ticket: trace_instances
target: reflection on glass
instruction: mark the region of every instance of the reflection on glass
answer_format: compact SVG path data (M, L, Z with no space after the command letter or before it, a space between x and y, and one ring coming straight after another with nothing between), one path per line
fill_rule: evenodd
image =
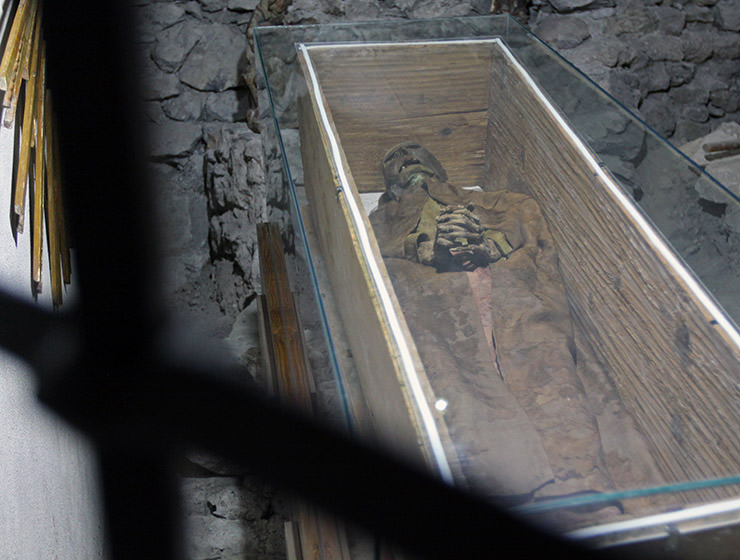
M304 278L313 278L318 308L324 305L317 276L326 273L321 261L355 258L347 254L329 254L303 239L322 230L327 238L368 236L370 249L357 256L367 268L378 267L380 278L347 288L351 275L331 279L333 288L359 299L378 282L387 282L399 315L411 338L393 342L396 353L407 343L423 398L408 405L389 396L390 383L413 385L409 378L386 371L358 372L334 356L343 407L364 436L370 425L376 438L394 445L407 424L417 427L420 440L433 439L423 419L430 416L456 481L562 532L736 497L740 462L734 433L740 416L736 330L712 296L737 318L736 266L730 257L731 245L709 247L702 233L722 229L721 220L740 209L734 196L509 18L455 18L426 22L392 22L257 30L258 48L269 87L273 123L286 164L284 182L276 175L278 187L291 201L289 231L296 234ZM493 36L500 36L533 81L529 91L497 67ZM344 200L365 210L360 218L347 218L348 234L326 221ZM528 111L523 100L538 87L563 121ZM324 312L319 312L330 349L336 336L351 336L348 321L328 329ZM358 371L369 350L372 336L351 347ZM346 181L331 174L311 174L319 159L346 173ZM579 140L585 141L598 172L577 162ZM295 48L299 42L310 54L314 84ZM721 216L711 215L702 199L726 205ZM397 48L380 48L371 41L413 41ZM308 134L307 114L323 132ZM463 39L459 41L413 43L420 39ZM705 294L694 274L711 290ZM363 418L360 402L371 409Z
M559 496L604 492L614 488L594 415L576 371L574 328L569 311L564 282L559 272L555 245L538 204L530 196L505 190L490 192L465 191L449 183L444 169L434 155L414 142L395 146L382 160L386 189L370 219L394 289L434 390L450 404L444 415L466 479L497 502L517 505ZM645 484L644 473L656 471L655 464L630 457L639 475L632 484ZM597 520L596 510L611 509L623 514L624 509L617 501L590 508L589 521ZM631 425L631 434L641 446L646 445Z

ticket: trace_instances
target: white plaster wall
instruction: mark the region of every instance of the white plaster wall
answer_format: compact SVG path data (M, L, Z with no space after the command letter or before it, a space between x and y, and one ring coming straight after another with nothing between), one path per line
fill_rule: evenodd
M0 560L95 560L103 557L102 519L96 477L95 459L87 442L56 418L36 400L33 374L24 363L0 350ZM17 247L11 232L10 219L14 132L1 126L0 131L0 289L30 300L30 236L28 230L18 238ZM50 309L48 258L44 254L44 291L37 304Z

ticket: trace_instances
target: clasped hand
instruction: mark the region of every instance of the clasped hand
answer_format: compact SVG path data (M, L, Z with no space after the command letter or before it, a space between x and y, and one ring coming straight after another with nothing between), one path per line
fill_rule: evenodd
M485 235L486 229L481 224L479 219L472 211L472 206L453 205L443 207L437 219L437 229L434 249L435 259L442 268L461 268L465 270L472 270L479 266L484 266L499 259L503 256L494 241Z

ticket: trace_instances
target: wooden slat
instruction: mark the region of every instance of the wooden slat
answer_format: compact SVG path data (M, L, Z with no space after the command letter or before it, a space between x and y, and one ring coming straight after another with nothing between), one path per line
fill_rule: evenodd
M284 525L286 546L286 556L287 560L301 560L303 557L300 547L300 538L298 534L297 528L295 523L291 521L286 521Z
M276 371L274 349L271 343L271 329L269 321L269 314L265 294L260 294L257 301L259 321L259 328L260 346L265 389L269 395L276 396Z
M65 285L70 284L72 272L71 267L71 257L65 217L64 200L62 183L61 178L61 159L59 153L59 148L58 131L56 125L52 129L52 134L49 140L52 157L52 173L55 185L54 194L54 199L57 211L57 226L59 238L59 246L62 274L62 279Z
M298 310L291 290L284 256L280 232L276 223L260 223L257 227L259 252L264 297L261 301L262 318L260 331L269 341L265 346L267 362L274 367L277 391L282 400L288 404L310 413L314 411L313 381L308 362ZM311 504L297 503L292 508L297 527L287 540L289 556L306 559L327 560L344 560L349 558L344 530L335 518L320 513Z
M343 194L336 191L339 184L330 153L328 140L319 123L317 100L311 92L299 100L300 135L306 190L324 259L347 337L369 409L373 415L374 431L382 444L412 462L435 470L431 445L401 365L397 344L394 340L354 229L345 196L358 197L351 169L344 160L344 166L349 176L349 184L343 186ZM391 293L392 305L397 315L422 388L430 403L433 399L433 392L395 297L369 222L365 216L364 227L370 239L371 255L378 265L383 281ZM451 441L442 414L432 412L449 463L458 480L463 480L454 446ZM305 75L307 73L303 53L298 54Z
M484 170L485 112L488 104L489 74L491 59L491 43L476 43L467 45L457 45L452 49L442 44L390 48L377 46L323 49L310 49L317 73L357 187L360 192L383 190L381 164L384 154L397 143L414 139L433 151L444 165L452 182L459 185L480 185Z
M44 44L41 40L38 55L38 72L34 116L35 114L35 143L34 186L34 205L32 241L32 277L35 293L41 293L41 281L43 238L43 226L45 210L45 177L46 173L44 155L44 113L45 69Z
M24 228L26 195L31 154L31 147L34 142L34 127L36 100L36 91L38 79L38 73L40 33L34 33L31 54L31 62L28 80L26 84L22 126L21 133L21 145L16 176L13 211L16 215L16 232L21 233Z
M3 99L3 106L6 107L3 117L3 125L9 128L14 124L17 106L21 91L24 75L28 76L31 57L32 45L35 40L35 36L41 33L38 23L37 10L38 7L37 2L32 2L31 6L27 12L23 26L20 45L11 71L9 75L8 88L6 94Z
M272 345L274 350L278 392L285 403L310 412L312 402L308 378L309 374L306 368L297 320L293 312L293 301L285 262L283 256L282 239L277 225L261 223L257 227L260 265L270 324Z
M601 361L606 365L622 399L645 436L663 476L669 481L687 481L740 473L740 446L736 429L740 423L740 365L736 348L725 336L704 307L651 243L630 213L583 158L577 147L501 52L495 56L491 86L488 140L490 165L489 186L529 192L538 200L558 246L562 274L565 278L572 307ZM719 488L699 491L691 497L708 500L737 495L734 488Z
M45 159L46 172L46 194L48 241L48 252L52 301L53 307L58 309L62 304L63 300L62 289L62 275L60 231L63 227L63 220L60 214L58 186L56 182L56 176L54 172L54 162L52 148L53 131L52 126L52 107L50 93L47 89L45 93L45 117L44 136L46 140L43 151Z
M485 167L485 136L486 110L442 115L386 120L377 119L362 129L339 129L343 146L361 146L362 149L350 149L347 155L359 192L385 191L381 162L390 148L405 141L415 140L437 154L447 172L450 182L463 186L480 185Z
M32 0L20 0L16 9L4 53L0 62L0 89L7 91L9 84L9 77L19 49L21 41L26 14Z

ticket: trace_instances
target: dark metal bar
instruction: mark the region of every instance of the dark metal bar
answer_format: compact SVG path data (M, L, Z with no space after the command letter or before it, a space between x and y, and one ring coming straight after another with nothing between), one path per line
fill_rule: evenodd
M136 67L137 56L131 7L127 1L98 2L85 0L50 1L43 1L45 38L47 43L48 83L54 97L60 144L61 169L70 230L78 266L77 284L83 296L80 304L86 349L105 361L105 356L123 357L143 351L154 342L153 333L161 325L162 307L158 291L157 240L154 234L153 205L146 169L146 132L142 125Z

